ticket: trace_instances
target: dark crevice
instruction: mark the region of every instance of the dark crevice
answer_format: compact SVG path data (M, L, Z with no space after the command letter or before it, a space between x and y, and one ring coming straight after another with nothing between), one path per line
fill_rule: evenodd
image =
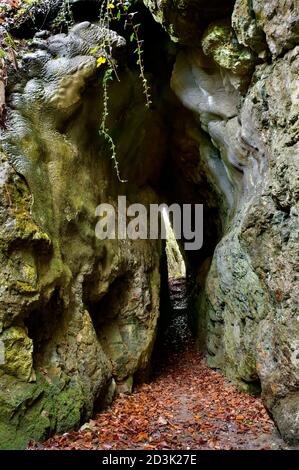
M63 324L65 316L64 305L59 293L59 289L56 287L48 302L46 302L30 313L28 317L23 321L28 330L28 336L33 340L33 367L36 369L40 367L44 367L49 363L50 365L50 357L52 349L51 348L55 334L63 330ZM48 349L50 345L51 352Z
M98 298L95 297L92 301L93 295L90 290L88 295L87 286L91 286L88 280L86 279L83 296L83 300L90 315L96 332L99 336L101 330L105 324L110 324L115 320L116 320L122 309L127 303L129 292L130 283L127 274L123 274L116 278L109 287L108 291Z
M159 375L161 368L165 366L165 361L171 360L174 354L183 353L193 341L193 335L190 327L191 325L190 317L192 298L192 276L186 273L184 276L171 277L176 268L174 265L177 263L177 270L179 272L181 260L174 256L170 257L170 251L166 246L166 242L164 242L161 266L161 291L160 316L158 326L157 337L153 353L152 362L152 370L153 376ZM168 243L174 251L180 252L184 259L185 255L180 244L171 239Z
M243 379L241 379L241 382L245 385L246 389L251 395L259 397L259 395L260 397L262 392L261 383L259 379L254 379L251 381L247 381Z

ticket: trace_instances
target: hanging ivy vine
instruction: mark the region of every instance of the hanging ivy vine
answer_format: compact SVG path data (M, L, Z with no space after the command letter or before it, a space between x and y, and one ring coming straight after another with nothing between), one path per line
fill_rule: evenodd
M122 21L125 29L131 30L130 38L130 42L137 44L134 53L136 56L136 63L139 68L139 75L142 85L145 98L145 107L149 109L152 103L150 89L145 73L143 56L144 52L143 47L143 42L140 36L140 30L141 24L135 23L134 19L138 12L131 12L131 2L123 0L117 2L114 0L103 0L100 9L99 22L104 31L108 31L102 43L91 50L89 54L96 55L100 50L101 54L97 59L97 67L105 67L105 70L102 82L103 90L103 111L100 126L100 133L108 143L110 147L111 155L118 180L122 183L128 182L120 177L119 165L117 157L116 146L110 131L107 125L107 121L109 114L109 96L108 89L110 81L115 78L119 81L117 69L112 56L112 47L110 37L110 25L112 20L120 22Z
M109 85L113 79L119 80L116 63L113 58L111 39L111 22L119 22L121 27L128 32L129 41L133 46L133 52L135 56L145 100L146 109L152 106L151 92L145 72L143 42L141 38L141 23L137 23L138 12L133 10L135 0L102 0L99 10L98 22L100 27L105 34L101 44L91 46L90 54L97 58L97 68L105 68L102 79L103 97L103 111L99 128L100 135L104 137L109 146L114 166L118 180L122 183L128 182L120 177L120 173L116 146L108 126L109 108ZM4 0L0 5L0 106L0 125L5 113L5 90L6 78L5 67L9 59L17 69L16 54L16 47L11 36L8 32L8 28L12 25L22 24L22 18L30 18L34 23L35 9L42 12L44 7L46 19L51 7L58 6L56 17L50 24L50 29L57 32L67 31L74 23L69 0L45 0L41 2L37 0Z

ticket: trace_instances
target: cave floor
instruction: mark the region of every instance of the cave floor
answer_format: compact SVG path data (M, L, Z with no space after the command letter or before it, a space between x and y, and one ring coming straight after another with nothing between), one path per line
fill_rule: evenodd
M98 450L157 450L166 449L185 450L189 449L224 450L259 450L288 448L279 436L260 399L240 392L218 372L210 369L206 364L205 360L197 351L183 315L177 315L166 332L154 361L155 376L152 382L137 386L132 395L123 395L118 397L107 411L98 414L78 431L55 436L41 444L32 444L30 449L71 450L81 449Z

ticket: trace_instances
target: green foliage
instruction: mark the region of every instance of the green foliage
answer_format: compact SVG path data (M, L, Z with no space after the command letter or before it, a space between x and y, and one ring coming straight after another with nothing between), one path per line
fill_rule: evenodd
M74 22L70 6L70 4L69 0L63 0L61 7L59 9L58 14L52 24L52 28L62 31L66 29L67 30L72 26Z
M108 94L108 85L109 81L113 80L113 68L109 68L104 72L103 83L103 111L102 118L100 126L100 134L104 136L105 139L108 143L110 147L111 153L111 159L113 160L114 166L118 180L122 183L126 183L128 181L121 178L119 168L116 151L116 146L112 137L109 132L109 128L107 126L107 120L109 115L108 108L109 95Z
M13 39L6 29L2 26L0 29L0 127L5 127L6 109L6 103L5 90L7 83L7 67L9 63L17 70L18 66L16 56L16 51L17 47Z
M145 107L149 109L152 103L150 89L146 76L143 57L144 53L143 47L143 43L140 32L141 28L141 24L136 22L135 19L137 12L132 11L136 0L102 0L99 12L99 25L105 33L101 44L93 45L89 53L96 58L98 68L105 68L102 84L103 88L103 113L100 125L100 133L105 139L110 147L112 158L118 179L122 183L127 182L120 177L120 175L115 143L107 125L107 121L109 114L108 104L109 100L108 90L110 81L114 78L119 79L117 71L117 66L112 56L111 31L110 25L112 21L122 22L125 29L131 30L130 37L130 43L137 45L134 51L136 58L136 64L139 68L141 74L139 74L145 98ZM6 0L5 5L1 11L1 2L0 5L0 22L2 14L7 16L7 11L11 14L10 19L15 25L25 17L30 16L34 21L34 7L40 3L36 0ZM7 31L7 26L3 19L0 31L0 61L5 63L10 60L17 69L15 50L16 52L16 46L13 40ZM63 31L68 30L73 23L73 19L70 6L70 0L63 0L60 7L57 15L51 26L54 31Z
M6 29L11 26L17 26L19 22L22 18L28 14L32 17L32 7L33 7L39 4L39 0L2 0L0 3L0 25Z
M133 53L136 55L136 63L139 68L141 81L145 98L145 106L149 109L152 103L149 85L145 73L143 57L144 52L142 47L143 43L140 37L140 32L141 24L136 24L134 18L137 13L129 10L134 2L120 0L117 4L115 0L104 0L101 5L99 16L100 26L107 32L101 44L92 48L89 53L97 58L97 67L105 66L106 68L103 78L103 112L100 127L100 133L105 139L110 146L111 154L118 180L122 183L128 182L121 178L119 168L115 143L107 125L107 121L109 114L108 101L109 103L108 84L114 77L119 80L115 63L112 54L112 47L110 37L110 24L112 20L124 22L124 27L131 29L130 42L136 42L136 48Z
M16 51L17 47L12 37L9 32L4 29L0 32L0 57L4 59L8 59L8 56L11 51Z
M136 42L136 48L134 52L137 56L136 64L137 64L140 70L140 76L146 101L146 107L149 109L152 103L150 93L150 88L147 79L145 75L145 71L143 57L144 52L143 49L143 42L140 36L140 29L142 25L135 23L135 17L138 13L130 11L131 6L135 3L134 0L128 1L122 0L114 6L113 0L108 4L113 19L119 21L124 20L125 28L128 28L132 30L130 37L130 42Z
M152 104L150 92L150 88L146 77L145 74L144 64L142 54L143 56L142 42L144 42L140 39L139 34L139 29L141 25L140 24L136 25L135 26L133 22L132 24L133 32L131 35L131 39L132 43L135 39L137 46L137 47L134 52L137 56L137 60L136 62L140 69L140 78L142 81L143 88L143 92L145 96L146 102L146 108L150 108L151 104Z

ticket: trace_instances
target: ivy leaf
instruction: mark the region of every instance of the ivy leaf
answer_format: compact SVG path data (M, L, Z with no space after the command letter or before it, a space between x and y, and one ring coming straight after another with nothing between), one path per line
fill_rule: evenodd
M94 47L94 48L90 50L89 54L92 55L94 55L98 50L98 46Z
M16 50L17 48L17 47L13 39L12 38L12 37L7 31L5 32L9 42L12 48Z

